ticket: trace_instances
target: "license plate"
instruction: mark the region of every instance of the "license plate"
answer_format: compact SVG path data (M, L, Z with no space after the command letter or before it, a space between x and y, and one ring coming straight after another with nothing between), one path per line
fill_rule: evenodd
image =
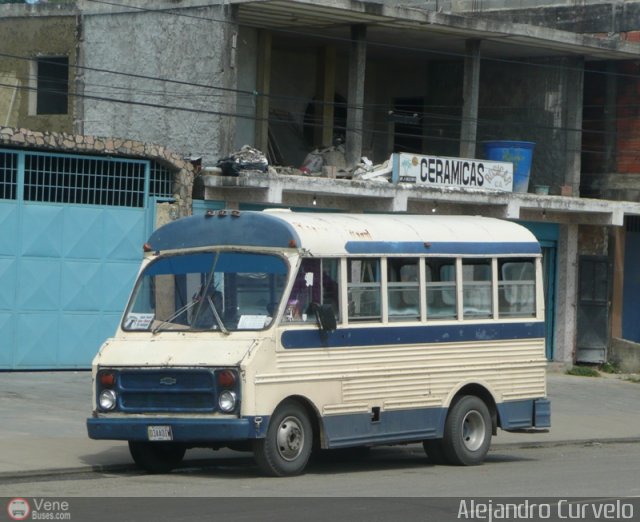
M153 441L169 441L173 440L173 436L171 426L147 426L148 440Z

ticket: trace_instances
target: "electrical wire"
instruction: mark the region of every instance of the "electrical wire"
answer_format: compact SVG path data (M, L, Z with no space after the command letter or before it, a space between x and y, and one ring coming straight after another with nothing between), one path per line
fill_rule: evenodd
M102 73L118 75L126 77L171 83L179 85L231 92L244 96L248 96L254 99L259 96L266 96L273 100L308 101L308 98L270 95L261 94L255 91L242 90L166 78L162 78L134 73L126 73L107 69L79 66L72 66L77 68ZM159 108L205 114L243 118L259 121L263 119L254 116L235 113L169 105L141 101L117 99L84 92L84 95L69 93L69 95L99 101ZM132 9L147 12L157 12L183 16L200 20L213 21L220 23L234 23L232 22L175 12L175 8L159 9L140 8L101 0L87 0L91 2L128 8L130 13ZM424 112L419 113L421 118L448 120L454 125L462 123L464 119L460 117ZM89 88L119 89L124 91L128 90L132 94L150 95L151 91L110 85L86 84ZM549 130L569 132L586 131L583 129L572 129L568 127L544 126L537 124L532 127L538 130ZM364 110L388 110L388 106L366 104L360 107ZM505 124L500 120L488 120L484 118L478 120L478 125ZM196 9L223 5L217 3L198 6L186 6L180 9ZM10 57L16 59L32 60L29 58L0 52L0 56ZM525 125L532 129L531 121L509 122L510 125ZM606 72L603 74L625 77L639 78L638 75L621 74ZM183 98L195 97L196 94L180 94L174 93L173 96ZM394 49L406 50L410 48L393 45ZM0 84L1 86L15 89L15 85ZM431 136L430 139L450 139L439 136ZM249 109L253 108L253 104L248 104L241 107ZM446 53L460 57L465 55L458 53ZM302 117L303 113L292 113L293 116ZM162 96L172 96L169 92L162 92ZM222 96L224 95L202 94L200 96ZM433 54L433 51L421 49L422 52ZM512 63L524 64L522 61L508 61ZM347 104L333 104L349 108ZM330 37L329 40L338 40L338 37ZM562 70L568 70L566 66L561 66ZM532 107L527 107L528 110L537 110ZM102 13L108 16L115 13ZM310 126L323 126L311 123ZM507 107L513 111L517 108ZM459 110L460 106L452 106ZM326 102L316 102L320 105ZM635 119L632 115L628 119ZM366 130L371 133L371 128ZM599 132L590 130L587 132ZM497 108L491 107L492 111ZM347 41L351 39L341 39Z
M158 91L104 84L88 83L85 90L85 94L74 94L75 97L117 102L123 104L130 102L134 105L140 105L146 102L139 101L110 98L97 91L92 91L91 88L127 92L133 95L159 96L165 98L195 99L205 97L212 99L225 96L221 94L205 93L188 93L176 91ZM393 110L393 114L415 116L417 120L427 119L433 122L440 121L440 127L446 122L459 123L464 121L463 117L429 111L404 111ZM373 116L382 112L388 114L390 110L388 105L376 104L364 104L360 108L366 111L372 111ZM538 110L542 107L492 106L480 106L479 110ZM240 103L235 104L237 108L250 110L254 109L254 93L250 91L234 89L225 89L250 96L252 102L244 104ZM556 130L577 132L582 129L535 124L534 128L541 130ZM478 123L486 125L494 124L498 125L505 123L499 119L490 119L485 117L478 119ZM460 109L461 106L429 105L429 109ZM309 99L305 97L282 97L290 102L296 101L306 103ZM199 109L177 106L169 106L174 110L184 110L190 112L199 112ZM531 126L531 120L513 121L509 124ZM327 102L335 107L349 108L349 104L337 102ZM300 118L304 117L305 113L289 110L290 115ZM213 89L217 88L204 84L189 84L198 88ZM627 118L617 117L615 121L635 120L635 116L631 115ZM34 84L37 78L30 75L28 83ZM0 84L8 88L17 88L13 84ZM607 121L592 118L584 122ZM217 111L208 111L202 109L203 113L215 114ZM323 106L325 102L315 101L316 105ZM13 58L29 58L13 55L7 55ZM588 108L601 107L605 106L589 105ZM270 96L275 101L283 98ZM623 107L631 108L635 106L627 104ZM140 77L149 78L143 75L134 75ZM172 82L185 83L176 80ZM147 102L150 107L153 103Z
M189 107L172 106L166 104L127 100L82 94L65 93L71 97L85 98L90 100L161 109L236 118L254 121L266 121L273 125L287 124L289 120L283 120L276 117L261 118L254 115L247 115L235 112L220 111ZM399 138L413 138L453 144L463 142L474 142L474 140L462 140L457 136L451 136L423 133L400 132L396 131L394 135ZM386 135L387 131L374 128L374 122L364 121L362 130L356 131L363 135L367 133L373 137ZM582 148L578 149L572 148L565 148L566 152L578 152L594 154L604 154L604 150ZM463 122L465 118L448 116L445 118L450 120L452 132L459 132L459 123ZM571 129L575 132L604 135L609 134L604 131L577 129ZM489 121L479 120L479 126L488 125L503 125L504 121L498 120ZM639 154L634 150L617 151L618 156L626 156ZM616 132L617 139L624 139L627 135L631 137L635 136L634 132L624 133ZM310 122L306 125L310 128L322 128L322 123ZM38 91L35 87L21 86L17 88L29 91ZM335 126L336 130L345 132L349 130L346 126ZM0 87L15 89L15 85L0 83ZM50 89L44 91L53 94L66 94L59 91ZM531 127L530 122L522 122L522 124ZM559 129L549 126L547 130L557 130Z
M237 22L229 20L182 13L181 10L228 6L224 0L214 3L210 3L193 6L178 6L166 8L153 8L132 6L112 1L102 0L84 0L91 3L108 5L128 9L119 13L107 12L100 12L91 14L94 16L98 15L129 14L133 11L152 13L160 13L195 19L202 21L237 26ZM410 47L397 44L389 44L378 42L367 42L368 46L394 50L452 58L465 58L471 56L466 53L451 51L435 50L416 47ZM561 71L573 71L579 73L583 72L582 68L545 63L541 62L544 58L532 61L528 61L524 59L517 59L490 57L482 57L482 61L491 62L525 65L542 68L555 69ZM275 33L304 37L311 37L333 42L340 42L351 45L354 41L351 37L344 37L311 31L306 29L302 30L278 28L270 30ZM604 76L613 76L640 79L640 74L636 74L591 70L592 74L600 74ZM457 14L461 18L473 19L473 17ZM423 11L414 6L414 10Z

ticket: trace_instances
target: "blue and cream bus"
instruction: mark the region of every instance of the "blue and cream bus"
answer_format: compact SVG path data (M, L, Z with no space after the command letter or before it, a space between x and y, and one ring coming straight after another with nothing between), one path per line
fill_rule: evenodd
M421 442L431 462L464 465L482 464L497 430L515 431L549 427L550 403L546 396L545 331L540 247L534 236L519 224L490 218L465 216L382 215L221 210L178 220L156 230L149 239L140 273L116 334L103 344L93 363L94 410L87 422L90 438L128 441L133 461L149 472L167 472L178 465L189 447L248 449L253 452L260 469L268 475L283 476L302 473L314 448L339 448Z

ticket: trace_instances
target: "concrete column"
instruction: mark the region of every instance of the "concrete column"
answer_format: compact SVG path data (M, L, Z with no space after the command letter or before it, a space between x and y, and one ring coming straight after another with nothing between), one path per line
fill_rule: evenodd
M481 40L466 40L466 46L464 65L463 96L463 102L462 121L460 139L460 156L464 158L474 158L476 155L476 144L478 111L479 91L480 69L480 54Z
M266 30L259 30L257 52L258 52L256 89L258 93L256 100L256 120L255 135L255 147L266 154L268 150L268 128L269 106L270 84L271 69L272 33Z
M556 339L554 361L572 365L575 358L576 330L577 326L578 270L578 224L560 225L560 233L558 243L558 264L556 302L557 317L555 322L556 328Z
M256 97L253 93L257 89L258 57L258 30L244 26L238 28L236 63L237 88L240 92L236 95L236 105L233 109L233 113L237 114L234 137L234 145L233 150L237 150L245 144L254 144L256 135Z
M322 124L320 138L320 143L324 146L331 146L333 142L334 110L336 63L336 50L334 46L325 46L319 54L319 61L321 65L318 69L318 76L319 92L321 96L321 112L320 110Z
M223 84L227 91L221 102L221 111L230 116L221 116L218 132L219 146L218 153L219 157L225 157L234 150L235 133L237 117L233 116L236 111L237 105L237 72L236 62L237 40L238 34L236 25L225 24L223 29L224 39L224 63L225 73L223 76Z
M565 177L565 184L571 186L573 197L579 197L581 162L582 134L583 104L584 62L584 58L576 58L567 60L565 88L566 124L567 131L566 148L565 154L567 159Z
M362 155L363 134L365 70L366 60L366 25L353 25L351 29L351 44L349 60L348 93L347 122L345 151L347 166L352 167L358 163Z
M76 40L76 63L77 67L75 70L75 102L72 103L72 114L74 119L73 124L73 133L80 135L84 135L84 106L85 100L84 95L85 91L84 72L85 63L84 50L84 37L82 31L82 20L79 14L76 18L76 31L79 36ZM11 115L11 105L7 115L7 120ZM16 91L19 89L16 85ZM5 124L8 125L8 120Z

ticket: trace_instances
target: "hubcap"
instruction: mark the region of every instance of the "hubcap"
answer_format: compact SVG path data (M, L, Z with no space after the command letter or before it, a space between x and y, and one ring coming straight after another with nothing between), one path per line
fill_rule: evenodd
M471 410L464 416L462 429L463 441L466 448L470 451L476 451L481 447L485 439L485 422L483 417L477 410Z
M304 431L298 419L294 417L287 417L279 424L277 435L277 445L280 456L287 461L293 461L299 456L304 446Z

